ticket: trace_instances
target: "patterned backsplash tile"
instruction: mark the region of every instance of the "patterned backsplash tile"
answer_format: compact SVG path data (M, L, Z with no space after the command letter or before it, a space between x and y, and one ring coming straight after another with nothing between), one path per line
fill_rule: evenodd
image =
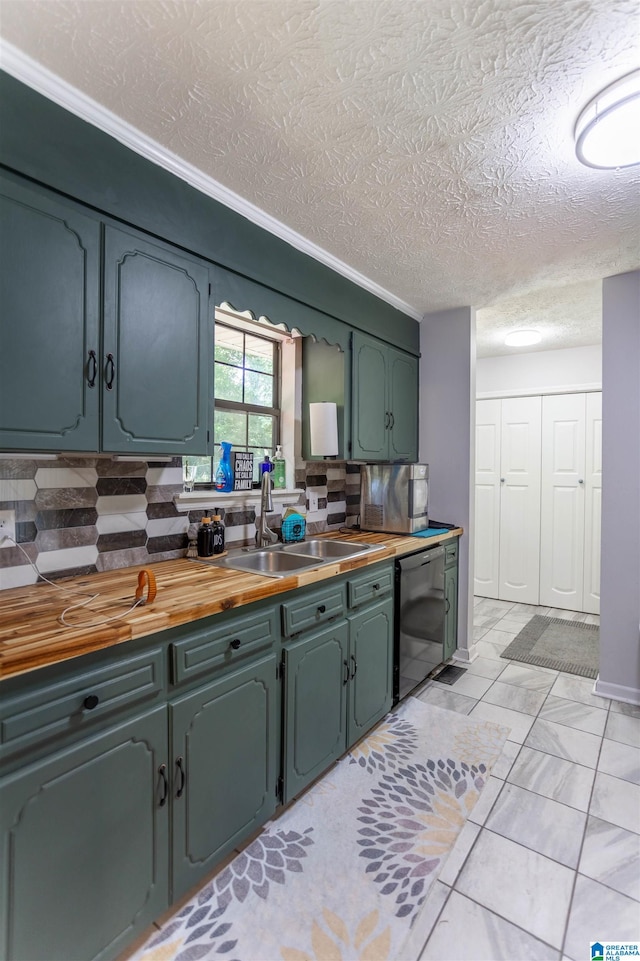
M16 546L0 548L0 590L35 583L38 577L28 561L36 564L39 571L52 579L183 557L203 515L212 511L177 511L173 497L182 491L182 458L173 458L170 462L144 461L118 461L97 457L61 457L45 461L18 456L0 459L0 510L16 511ZM296 465L295 483L303 492L299 509L306 513L308 535L358 523L360 506L359 466L345 462L327 461ZM255 532L255 510L229 507L220 509L226 528L227 545L236 546L253 543ZM275 531L280 529L284 508L273 491L274 513L269 515L269 524ZM309 512L308 500L310 492L318 497L317 511Z

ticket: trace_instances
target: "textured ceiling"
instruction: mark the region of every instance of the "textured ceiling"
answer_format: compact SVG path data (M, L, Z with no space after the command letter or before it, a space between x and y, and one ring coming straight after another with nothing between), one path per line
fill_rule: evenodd
M573 127L579 110L603 86L638 66L640 11L637 0L289 0L191 0L187 2L92 0L1 0L0 35L24 53L175 154L389 292L419 314L469 303L479 308L478 354L500 353L491 329L533 325L556 332L540 349L599 342L600 286L592 281L640 266L639 168L602 172L579 165L573 150Z

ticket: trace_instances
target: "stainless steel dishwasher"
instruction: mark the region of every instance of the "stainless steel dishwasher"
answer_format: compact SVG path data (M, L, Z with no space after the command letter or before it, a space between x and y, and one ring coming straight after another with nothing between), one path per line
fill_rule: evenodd
M402 699L428 676L443 660L445 620L444 574L445 547L438 546L398 559L395 566L396 598L394 669L394 704Z

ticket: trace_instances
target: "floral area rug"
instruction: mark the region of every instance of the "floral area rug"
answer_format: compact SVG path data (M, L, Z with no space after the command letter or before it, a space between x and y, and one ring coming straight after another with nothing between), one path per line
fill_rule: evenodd
M508 729L428 705L410 696L279 818L266 824L264 831L138 950L134 961L199 961L203 959L238 961L332 961L397 959L419 909L475 803L506 740Z

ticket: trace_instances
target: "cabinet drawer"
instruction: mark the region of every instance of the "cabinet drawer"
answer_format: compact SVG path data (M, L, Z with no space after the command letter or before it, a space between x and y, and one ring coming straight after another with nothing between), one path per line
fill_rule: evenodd
M443 545L445 549L445 568L457 564L458 558L458 539L448 542Z
M36 746L43 746L49 739L66 734L77 735L104 719L112 719L114 713L126 711L145 702L152 702L162 694L164 687L164 654L158 647L141 655L124 659L108 666L76 673L72 676L52 683L45 683L34 689L3 700L0 709L0 753L4 756Z
M381 570L370 570L360 576L349 579L348 584L348 602L351 609L366 603L374 601L391 593L393 589L393 569L390 565Z
M282 604L282 624L283 634L288 637L303 631L308 630L343 614L345 605L344 585L334 586L322 590L318 590L301 598Z
M237 615L227 618L217 626L197 632L185 639L172 644L172 681L177 684L184 682L234 663L249 654L255 654L269 647L279 634L277 628L276 608L272 608L248 615Z

